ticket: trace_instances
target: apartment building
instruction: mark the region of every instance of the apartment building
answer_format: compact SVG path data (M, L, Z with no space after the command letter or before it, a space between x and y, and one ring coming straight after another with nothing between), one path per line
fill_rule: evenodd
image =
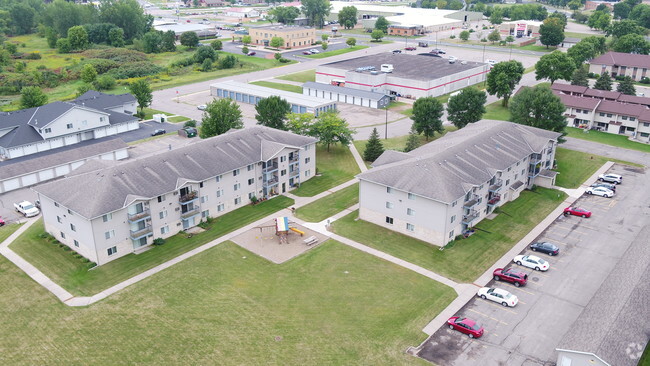
M233 131L180 148L137 160L119 164L97 161L90 162L63 179L34 187L39 196L46 231L83 256L101 265L128 254L142 250L157 238L165 238L196 226L208 217L217 217L251 203L257 199L271 199L275 196L291 190L315 175L315 139L261 126Z
M503 121L483 120L451 133L408 153L387 151L379 157L370 170L360 174L359 215L361 219L441 247L474 226L500 206L517 198L522 190L536 185L549 186L554 184L555 174L552 170L559 133Z
M284 46L280 48L308 47L316 42L315 28L310 28L298 26L270 26L258 27L249 29L249 33L253 44L259 45L268 46L273 37L281 37L284 41Z
M615 52L608 52L589 61L589 71L593 73L600 74L607 72L613 77L622 76L629 76L636 81L640 81L642 77L650 76L646 73L650 67L650 55L635 54Z

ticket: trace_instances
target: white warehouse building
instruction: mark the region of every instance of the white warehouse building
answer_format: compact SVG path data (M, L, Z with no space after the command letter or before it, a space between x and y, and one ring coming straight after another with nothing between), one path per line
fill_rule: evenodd
M312 82L307 82L302 85L304 95L312 96L325 99L333 100L339 102L373 108L385 108L390 102L391 98L385 94L350 88L343 87L335 85Z

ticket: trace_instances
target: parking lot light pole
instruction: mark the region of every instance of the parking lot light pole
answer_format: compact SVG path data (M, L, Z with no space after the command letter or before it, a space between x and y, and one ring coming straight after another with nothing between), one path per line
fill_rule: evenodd
M387 128L388 118L387 111L388 113L388 108L389 104L387 104L385 108L385 141L387 138Z

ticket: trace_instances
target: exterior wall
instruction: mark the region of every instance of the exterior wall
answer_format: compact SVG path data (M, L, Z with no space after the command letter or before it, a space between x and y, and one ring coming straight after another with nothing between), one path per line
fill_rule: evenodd
M289 27L281 27L279 26L274 29L270 28L253 28L249 30L253 45L254 44L267 46L273 37L280 37L284 39L285 44L282 48L309 47L316 42L316 38L315 29L311 28L305 28L299 27L295 28Z
M522 21L515 24L504 23L498 26L497 28L502 35L506 36L511 35L517 37L539 37L539 26L537 25L529 24L524 21Z
M596 112L595 110L591 110L582 108L577 108L568 106L565 112L565 116L567 117L567 125L571 127L586 128L592 128Z
M423 28L414 26L412 27L406 27L390 25L388 28L388 35L409 36L420 35L418 34L422 33L422 29Z
M340 92L333 92L321 90L313 88L303 87L303 95L307 95L349 104L357 105L372 108L383 108L390 103L390 98L386 97L379 100L358 97L345 93L345 89Z
M81 133L109 125L108 116L107 114L75 107L46 125L38 126L36 130L40 133L44 139L68 135L75 133ZM47 128L51 129L51 132L45 132Z
M620 75L625 76L629 76L636 81L640 81L644 77L650 77L650 75L648 72L648 68L641 68L632 66L632 67L624 65L619 65L615 67L610 65L593 64L589 63L589 72L595 73L599 75L606 71L610 74L613 78Z

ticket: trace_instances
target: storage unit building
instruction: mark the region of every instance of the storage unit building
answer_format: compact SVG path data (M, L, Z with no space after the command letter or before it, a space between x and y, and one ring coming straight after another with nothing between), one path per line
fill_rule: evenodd
M307 82L303 84L303 95L305 95L322 98L344 103L363 106L373 108L385 108L390 102L390 96L384 94L361 90L357 89L347 88L343 86L313 82Z

